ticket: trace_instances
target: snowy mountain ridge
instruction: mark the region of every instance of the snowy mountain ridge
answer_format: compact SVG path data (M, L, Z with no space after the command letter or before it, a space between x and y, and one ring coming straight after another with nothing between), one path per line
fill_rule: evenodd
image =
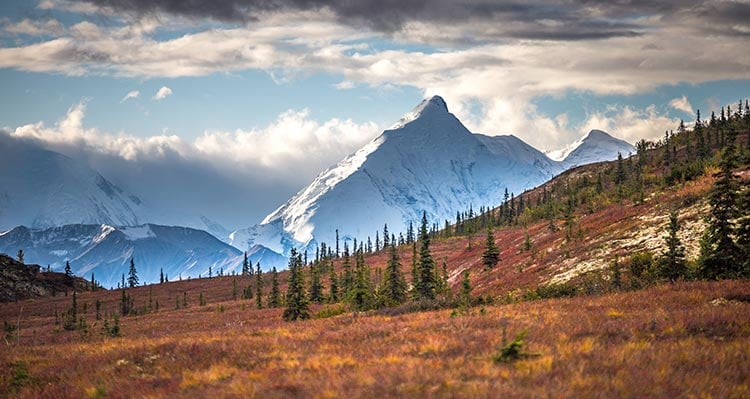
M311 248L321 242L333 244L337 229L342 237L372 238L386 223L391 232L403 232L410 221L418 221L422 211L426 211L429 219L440 224L445 220L453 220L457 211L500 204L506 189L515 194L541 184L570 167L587 163L614 159L625 147L630 152L633 147L600 131L592 131L576 143L561 161L553 160L515 136L489 136L472 133L449 111L442 97L436 96L424 100L378 137L342 161L318 175L313 181L255 226L233 232L229 242L240 249L259 244L286 255L291 248Z
M144 208L140 199L126 193L101 175L84 164L59 153L45 150L0 134L0 228L9 228L20 225L30 225L34 227L49 227L76 223L126 225L135 225L141 222Z
M93 273L96 279L105 287L116 287L123 273L127 274L130 260L134 258L140 282L158 282L162 270L170 280L185 279L190 277L207 276L210 267L215 276L223 269L224 274L240 273L243 259L242 252L203 231L184 227L165 226L150 224L128 227L117 227L105 224L95 225L75 224L49 228L29 228L22 226L0 233L0 253L14 254L20 249L24 249L26 262L49 266L58 271L62 271L66 261L69 261L74 274L87 278ZM259 262L264 270L285 265L286 259L258 245L247 255L252 264Z

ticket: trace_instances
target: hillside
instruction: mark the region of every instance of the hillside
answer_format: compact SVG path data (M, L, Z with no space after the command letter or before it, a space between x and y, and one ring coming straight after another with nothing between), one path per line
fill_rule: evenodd
M43 271L39 265L21 263L5 254L0 253L0 302L7 302L52 296L61 293L71 292L75 290L90 290L90 282L78 277L68 277L63 273L49 272Z

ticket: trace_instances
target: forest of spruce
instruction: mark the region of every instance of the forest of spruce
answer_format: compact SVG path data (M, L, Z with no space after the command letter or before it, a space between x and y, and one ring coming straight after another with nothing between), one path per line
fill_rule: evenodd
M245 259L241 272L228 274L221 270L196 280L162 276L158 284L139 284L136 263L131 261L117 290L103 290L92 275L88 285L29 300L18 300L0 305L5 347L0 357L0 391L14 397L339 397L343 396L536 397L552 392L565 397L618 396L661 397L747 397L750 393L750 319L750 174L750 108L747 101L677 125L656 142L637 141L637 154L620 154L618 160L577 167L525 193L508 193L494 205L469 206L450 221L413 220L406 232L391 232L386 225L372 236L343 239L303 252L292 251L287 270L265 272ZM637 233L649 228L649 238Z

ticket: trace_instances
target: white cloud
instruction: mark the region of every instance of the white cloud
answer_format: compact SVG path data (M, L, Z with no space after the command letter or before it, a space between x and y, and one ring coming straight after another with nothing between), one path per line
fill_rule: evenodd
M138 90L134 90L129 92L121 99L120 103L124 103L126 101L130 99L134 99L139 97L140 96L140 92Z
M426 95L439 94L445 97L451 109L470 129L488 134L512 133L541 148L560 148L583 134L581 126L569 126L568 120L547 116L533 106L534 98L578 91L599 95L634 94L652 90L660 85L750 78L750 53L742 40L726 39L718 47L714 38L681 27L644 21L655 26L634 37L559 42L540 40L507 40L442 47L431 53L408 49L378 50L362 43L370 39L383 40L381 34L337 24L335 18L324 14L299 13L295 14L271 14L250 26L214 27L159 41L152 33L170 22L169 18L126 21L126 26L107 26L75 25L54 39L14 48L0 48L0 67L75 75L92 74L147 78L197 76L253 69L265 70L279 82L290 82L297 74L328 73L341 78L338 89L365 86L380 88L408 86L423 90ZM411 43L450 43L466 34L459 23L437 30L434 25L414 23L389 38ZM45 7L67 7L73 4L63 0L45 0ZM673 104L686 113L689 102ZM694 48L701 48L700 54L695 54Z
M168 87L166 86L162 86L152 98L153 100L157 100L158 101L163 99L173 94L172 90Z
M5 24L2 29L6 32L13 34L20 34L33 36L50 35L61 35L64 31L64 27L59 21L51 19L44 21L39 21L27 19L24 19L18 22Z
M322 123L311 119L309 110L289 110L279 115L275 121L265 127L231 132L219 131L207 131L190 143L176 135L161 134L145 138L122 134L112 134L83 126L86 104L82 102L71 107L65 116L50 128L41 122L17 127L10 134L15 137L37 140L54 149L65 153L74 148L82 148L87 152L112 155L131 161L149 161L176 155L182 159L209 163L219 170L233 174L249 173L267 178L283 178L296 184L305 184L321 170L337 162L373 138L380 130L374 122L357 123L353 121L334 118Z
M688 100L684 95L679 98L672 99L669 103L669 106L674 109L681 111L689 115L694 115L695 111L693 107Z
M655 105L651 105L644 109L637 109L628 106L622 107L613 107L607 112L591 114L583 124L583 131L587 132L593 129L600 129L608 132L631 143L634 143L641 139L653 140L657 140L663 137L665 130L669 130L676 129L680 120L679 118L670 118L657 112Z

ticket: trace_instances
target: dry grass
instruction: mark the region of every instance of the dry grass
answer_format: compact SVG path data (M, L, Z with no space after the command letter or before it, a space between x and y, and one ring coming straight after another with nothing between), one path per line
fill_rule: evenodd
M750 393L750 310L748 281L679 283L638 292L533 302L471 309L467 315L452 316L450 310L392 316L347 314L333 318L293 323L281 322L280 309L255 310L252 301L228 301L206 305L122 318L122 338L103 338L94 326L90 337L83 339L78 331L56 331L51 317L23 313L20 339L2 348L0 363L0 395L23 398L64 397L420 397L748 397ZM502 341L503 326L507 326L508 339L528 328L526 351L541 355L501 366L491 361ZM183 290L171 286L187 285L208 292L231 289L230 279L219 279L167 284L154 288L160 296ZM1 305L0 314L7 321L22 306L36 313L61 299L53 298L30 303ZM113 297L118 293L93 293L86 296ZM27 370L28 378L19 377L19 368Z

